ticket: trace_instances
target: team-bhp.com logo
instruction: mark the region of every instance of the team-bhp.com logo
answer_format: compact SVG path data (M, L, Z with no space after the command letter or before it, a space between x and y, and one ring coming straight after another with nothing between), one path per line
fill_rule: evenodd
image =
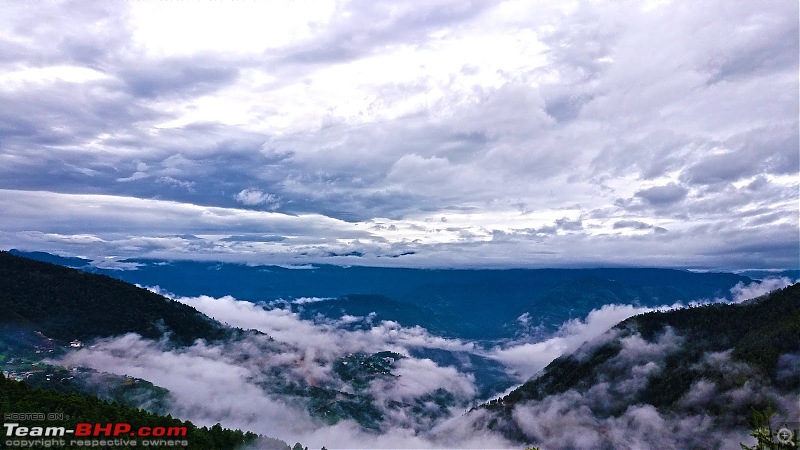
M119 437L123 436L138 437L185 437L187 433L187 427L165 427L161 426L151 427L146 426L134 428L129 423L77 423L74 429L68 429L61 427L22 426L17 423L5 423L6 437L58 437L70 435L77 437Z
M74 428L68 428L64 426L24 426L19 423L3 423L6 447L46 447L67 445L81 447L150 446L188 446L188 442L185 438L188 430L186 426L174 426L170 427L158 426L151 427L147 426L135 427L128 423L77 423Z

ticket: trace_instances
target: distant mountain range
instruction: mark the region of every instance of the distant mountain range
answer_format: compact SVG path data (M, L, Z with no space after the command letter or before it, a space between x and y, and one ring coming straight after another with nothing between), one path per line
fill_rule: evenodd
M377 378L392 379L394 366L402 357L392 352L351 353L333 360L335 380L325 386L305 377L289 376L299 361L282 357L297 350L290 345L276 341L260 332L228 327L184 304L111 277L26 258L6 252L0 252L0 368L14 374L26 373L26 380L33 385L63 392L90 393L138 407L137 399L160 411L168 411L169 392L143 380L135 391L117 386L128 378L81 369L78 373L49 363L43 366L43 358L56 359L65 355L70 346L80 347L131 333L160 342L165 338L167 347L179 351L202 340L201 346L218 345L235 354L238 345L256 353L259 357L284 359L282 363L262 367L258 361L253 361L261 379L258 384L269 395L277 395L305 405L313 417L331 424L347 419L353 420L366 429L378 430L385 418L372 393L365 389L364 383ZM456 403L451 393L442 390L390 404L392 409L414 409L431 402L440 404L439 416ZM498 362L474 356L466 363L497 375L496 381L508 386L511 380ZM356 312L366 312L376 299L372 296L353 296L340 299ZM442 358L455 358L450 351L436 355ZM397 304L389 299L378 299L388 301L386 309L390 310ZM421 308L410 305L415 318ZM484 386L484 396L493 391ZM254 359L249 354L244 361Z
M491 339L512 337L523 331L518 318L524 315L536 327L550 329L608 303L659 305L702 299L733 298L732 287L754 281L742 275L655 269L619 269L464 271L323 267L311 269L293 269L190 262L139 262L136 270L117 271L84 265L76 270L0 251L0 359L4 372L13 367L31 367L68 352L71 339L88 344L132 332L156 341L179 353L199 339L229 352L265 394L299 402L315 420L331 425L349 419L375 434L392 425L392 417L419 416L414 424L433 424L474 401L446 388L424 389L399 399L389 396L397 381L413 381L409 367L426 367L430 360L458 375L466 366L475 373L476 397L506 388L509 381L507 369L495 360L457 349L411 348L405 356L393 351L312 354L261 333L228 327L186 305L105 275L128 278L181 295L201 295L195 283L214 288L213 295L232 294L272 308L288 309L306 321L336 322L343 332L369 332L371 326L388 319L408 327L423 326L434 334ZM693 306L632 317L549 364L544 370L508 394L476 408L459 419L479 433L497 433L514 442L546 448L729 448L746 439L749 413L771 407L788 418L800 412L800 283L740 304ZM49 373L60 379L56 391L91 392L125 402L148 396L164 408L171 400L169 391L141 380L84 370L77 373L49 365L35 385L52 389ZM218 429L197 432L206 443L222 438L237 442L254 437ZM71 265L82 260L37 254L38 258ZM304 364L327 375L316 378L298 370ZM0 379L0 398L17 387ZM38 405L37 395L25 391L26 405ZM281 448L282 441L264 440Z
M38 252L20 252L13 249L10 253L105 275L143 286L156 287L178 296L190 297L204 295L219 297L230 295L238 299L269 305L280 299L290 303L303 298L333 298L336 302L304 302L298 310L308 317L318 314L337 318L344 315L361 316L373 311L382 319L396 321L404 325L420 325L445 336L473 339L509 339L524 333L551 333L569 318L583 318L592 310L611 303L644 306L669 305L703 299L732 299L731 289L738 283L753 283L752 277L728 273L702 273L669 269L637 268L469 270L439 270L365 267L313 266L294 268L209 262L132 259L115 262L130 270L97 267L86 259L64 257Z

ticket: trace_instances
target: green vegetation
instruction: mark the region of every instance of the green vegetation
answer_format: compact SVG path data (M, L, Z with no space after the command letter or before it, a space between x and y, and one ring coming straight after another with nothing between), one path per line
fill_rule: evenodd
M351 386L354 393L346 392L326 386L309 386L292 383L280 385L281 380L277 380L268 388L284 395L297 396L308 400L308 410L311 415L321 419L330 424L334 424L347 419L354 420L367 430L378 431L384 416L375 404L375 400L366 390L371 380L380 377L392 377L391 370L395 362L404 356L393 352L384 351L373 354L357 353L351 354L336 361L333 366L334 373L344 382ZM393 406L397 407L410 406L398 404Z
M60 366L38 363L32 371L24 372L24 382L31 387L51 390L64 393L72 393L95 396L101 399L137 408L146 405L146 410L157 413L165 413L169 408L169 391L143 379L103 372L81 367L68 369ZM16 375L21 375L17 370Z
M153 412L168 410L168 391L145 380L79 368L66 368L43 363L43 358L58 358L71 346L83 346L95 339L133 333L152 339L167 338L174 346L190 345L198 339L217 342L229 339L237 339L256 332L227 327L183 304L115 279L0 252L0 361L4 372L16 380L3 377L0 381L0 412L29 411L60 413L70 417L70 424L81 422L127 422L134 426L187 426L189 449L235 449L247 444L257 444L258 448L288 449L286 442L245 432L223 429L220 425L201 427ZM41 426L62 426L67 423L45 423ZM150 412L136 408L146 404Z
M529 381L506 396L489 402L484 407L495 410L508 410L520 401L537 400L572 389L579 391L589 388L608 375L603 364L618 355L622 347L620 339L638 332L646 341L653 342L669 328L684 339L678 350L666 356L663 369L651 376L646 387L628 404L645 403L661 408L671 408L689 389L693 382L703 378L712 381L721 389L731 389L742 385L754 377L784 392L796 391L800 386L800 373L779 374L778 361L780 355L800 352L800 283L744 304L728 305L709 305L662 312L653 312L633 317L616 325L618 337L584 352L582 356L564 355L548 365L540 376ZM742 373L735 377L718 369L701 364L704 354L729 350L734 362L746 363L750 373ZM751 407L764 408L763 399L753 398ZM743 422L748 411L738 411ZM709 406L711 413L722 413Z
M790 450L798 448L800 445L797 434L799 430L779 429L775 430L771 421L775 415L770 405L765 410L761 411L755 410L753 412L751 436L756 439L756 445L752 446L748 446L743 443L739 444L743 450ZM788 430L791 434L788 433L779 437L777 434Z
M730 289L738 283L748 284L754 280L744 276L727 273L703 273L666 269L533 269L481 270L475 269L441 270L315 265L313 270L296 270L274 266L255 266L215 262L135 259L122 261L137 266L136 270L114 270L91 266L91 261L39 253L15 252L28 257L80 268L86 271L101 273L132 283L155 286L186 296L209 295L215 297L231 295L238 299L268 303L283 299L297 299L303 297L331 297L335 299L291 306L305 318L312 318L318 313L330 318L340 318L344 314L363 316L375 311L374 320L392 320L404 325L419 325L439 335L477 340L511 338L517 333L554 332L568 318L583 318L592 310L609 303L655 306L706 298L731 297ZM526 313L533 321L523 327L516 319ZM348 326L360 327L363 322L354 322Z
M347 384L349 388L343 389L336 383L329 385L307 385L294 382L284 382L279 378L270 380L270 386L264 386L266 390L279 393L283 396L293 396L307 400L309 414L329 424L335 424L343 420L354 420L365 430L379 433L386 418L379 405L379 401L368 388L375 379L398 377L392 373L395 362L405 357L395 352L383 351L372 354L362 353L350 354L334 362L333 371L341 381ZM448 414L450 408L456 405L457 401L452 393L444 389L437 389L406 402L387 401L383 406L391 410L408 410L417 418L435 420Z
M169 395L167 391L144 380L78 368L64 368L41 363L44 357L56 359L69 349L71 339L83 341L79 345L89 345L93 339L129 333L137 333L147 338L160 339L165 332L174 345L189 345L199 338L211 341L235 340L258 332L251 330L246 332L219 324L190 307L109 277L31 260L0 251L0 355L3 370L15 379L23 379L30 385L64 393L91 394L103 399L134 407L146 406L149 411L164 412L168 410ZM334 371L342 381L353 388L341 391L339 386L319 386L288 380L278 371L260 386L267 392L296 397L307 403L310 414L331 424L351 418L367 429L378 430L385 417L365 389L374 378L391 376L392 364L403 356L390 352L381 352L374 354L353 354L335 363ZM366 309L369 298L356 296L355 303ZM283 344L275 343L264 350L280 352ZM395 405L411 409L416 405ZM445 396L439 395L437 399L441 404Z
M33 330L63 343L69 342L74 339L80 340L121 335L133 332L152 339L160 339L166 331L170 340L175 344L188 345L197 339L215 340L225 338L232 332L189 306L115 279L16 256L0 251L0 323Z
M260 437L254 433L237 430L224 429L218 424L211 427L198 427L191 423L167 416L161 416L143 410L101 400L94 397L31 388L23 382L18 382L7 379L0 374L0 412L28 412L59 413L64 414L64 421L36 421L36 426L71 426L79 422L99 423L120 422L129 423L135 428L144 426L155 427L187 427L186 439L189 443L189 448L215 450L236 449L248 444L263 440L271 445L262 448L290 448L284 442ZM139 447L114 447L124 449ZM283 445L273 445L278 441ZM66 448L80 448L67 446Z
M391 370L395 361L404 357L394 352L384 351L370 355L360 353L352 354L335 362L333 369L336 374L344 381L349 383L359 390L366 388L371 380L379 376L391 376Z
M355 421L365 428L377 431L380 423L383 419L383 415L375 405L371 397L359 394L352 394L332 389L314 386L309 386L300 390L300 394L308 398L308 409L311 415L322 419L331 425L343 420L350 419Z
M757 367L774 379L776 365L779 355L800 350L800 283L743 304L733 305L718 304L663 312L654 312L634 317L619 324L617 328L630 327L640 332L645 338L650 339L664 331L665 327L670 326L680 335L690 337L694 347L708 351L718 351L733 348L733 356L737 359Z

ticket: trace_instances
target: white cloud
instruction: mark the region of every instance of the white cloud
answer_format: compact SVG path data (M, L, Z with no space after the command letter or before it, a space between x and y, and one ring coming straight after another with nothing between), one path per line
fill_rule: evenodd
M519 342L488 349L467 341L438 337L419 327L403 327L389 320L372 324L368 329L346 330L347 319L306 321L288 309L269 309L228 296L219 298L203 296L176 299L224 323L267 333L227 343L211 344L199 341L187 348L171 348L164 342L147 341L135 335L103 340L67 355L61 362L144 378L172 391L172 414L207 425L220 421L226 426L241 427L294 442L298 440L307 445L358 448L427 448L508 447L514 445L484 426L493 416L485 410L462 415L476 400L475 375L452 366L442 366L429 359L412 356L412 349L424 348L469 353L498 360L516 370L523 379L534 374L559 355L570 353L579 360L610 340L620 338L621 352L602 364L609 369L584 393L568 392L514 408L513 418L532 441L547 446L601 446L608 442L636 442L646 447L661 438L680 446L701 431L726 444L743 435L737 430L715 430L709 417L692 413L681 417L663 414L646 405L630 405L619 418L595 414L629 403L647 384L648 378L662 370L665 358L679 348L684 339L669 329L649 342L634 332L608 328L630 316L653 310L625 305L607 305L590 313L585 319L566 321L555 335L538 342ZM290 381L352 392L333 372L334 361L357 352L395 351L405 357L395 362L391 377L375 377L366 388L385 419L377 436L346 420L331 427L307 415L302 398L287 396L279 388ZM696 382L679 404L688 409L707 400L711 393L733 404L746 404L754 395L775 397L755 381L735 390ZM750 373L724 353L709 354L700 362L730 374ZM451 404L443 407L435 401L442 391L449 392ZM797 355L784 355L782 366L787 366ZM780 401L780 408L791 411L791 402ZM658 423L676 432L663 435Z
M230 298L201 297L177 299L231 325L260 330L270 335L251 336L231 342L214 344L199 341L187 348L172 348L164 342L149 341L133 334L101 340L69 354L61 360L62 364L87 366L98 370L144 378L171 391L171 414L207 426L220 421L226 426L242 428L315 447L382 448L462 448L509 447L508 440L489 432L473 432L451 419L460 415L473 401L476 391L474 377L449 366L441 366L429 359L411 357L408 349L416 347L477 351L473 344L434 336L419 328L404 328L393 322L383 322L368 330L345 331L340 321L309 322L284 309L265 310L256 305ZM399 352L406 357L395 362L391 377L375 377L366 389L374 399L374 405L386 416L378 434L367 431L350 420L332 426L309 416L305 409L305 400L282 392L280 386L293 382L351 391L332 371L334 360L355 352L375 352L384 350ZM434 396L443 391L451 393L454 404L442 411ZM428 409L431 414L420 414L416 408Z
M605 339L613 339L615 333L607 333L609 329L621 321L633 316L654 310L654 308L640 307L629 305L616 305L610 304L591 311L585 320L573 319L563 324L554 336L540 342L527 342L495 349L490 356L513 368L517 371L521 379L525 380L536 374L554 359L564 354L569 354L573 352L586 342L597 338L607 332Z
M130 4L118 9L99 4L8 5L10 20L0 26L3 37L0 100L15 114L0 114L4 198L12 204L32 191L61 200L73 195L125 198L127 222L95 213L87 201L65 203L81 220L52 221L49 209L5 208L1 245L63 251L66 247L35 239L31 232L100 235L107 247L68 247L79 253L129 254L287 263L333 253L364 252L368 264L434 266L642 265L724 269L787 268L797 263L798 116L789 92L797 91L797 4L790 2L686 5L682 3L488 2L467 3L450 1L375 3L356 0L315 4L279 2L201 6ZM235 208L280 210L293 217L332 219L367 228L379 220L388 227L356 241L348 226L294 229L282 245L209 241L203 249L180 243L153 251L124 240L159 238L154 230L182 228L172 234L210 235L242 216ZM535 234L561 217L583 221L583 229ZM131 200L173 202L168 213L149 216ZM256 220L244 219L236 233L266 233ZM405 258L370 258L390 250L415 253ZM646 230L613 225L637 222L654 227ZM199 221L189 213L198 209L211 214ZM104 228L117 236L85 230L89 227ZM448 227L431 225L446 216Z
M697 379L682 398L669 408L658 408L641 402L639 395L648 384L648 379L663 369L666 358L680 348L684 339L669 329L651 342L634 333L622 337L620 353L601 363L596 378L585 379L589 384L548 396L541 400L517 403L512 409L510 423L499 413L486 418L479 415L463 418L481 430L492 416L500 422L496 428L515 426L523 433L528 443L546 448L687 448L698 447L727 448L752 441L745 428L736 426L731 411L745 411L759 402L770 402L784 415L792 417L800 411L800 405L764 383L751 367L730 359L730 352L710 353L703 356L700 362L723 374L723 380L749 380L743 384L728 381L719 384L707 379ZM713 415L702 412L707 409L722 411Z
M270 193L266 193L254 188L249 188L241 191L234 196L237 201L247 206L266 205L271 209L277 209L280 205L279 199L274 195Z
M750 299L762 296L777 289L781 289L798 281L796 280L793 281L785 277L774 277L770 278L767 278L759 282L757 281L746 285L741 282L737 283L731 290L731 294L733 295L733 302L738 303Z

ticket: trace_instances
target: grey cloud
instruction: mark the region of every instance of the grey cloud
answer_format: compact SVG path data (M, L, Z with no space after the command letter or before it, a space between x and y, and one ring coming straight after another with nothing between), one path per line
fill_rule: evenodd
M365 255L358 262L365 265L412 267L583 267L599 264L614 266L655 266L722 270L741 269L767 269L793 267L797 260L796 222L766 227L742 228L740 219L730 219L730 224L697 225L686 228L671 228L670 233L616 233L594 238L583 233L546 234L546 230L520 230L486 241L486 234L459 233L459 242L431 243L416 239L397 241L371 236L368 227L352 223L353 229L327 226L323 217L298 218L297 224L268 223L255 216L247 220L230 212L226 219L213 214L200 221L192 214L155 208L152 217L141 217L129 222L125 233L112 232L118 225L101 221L97 215L77 214L82 208L75 208L68 218L60 216L59 208L72 208L72 204L62 199L57 201L58 208L39 199L38 205L48 204L49 217L59 216L44 233L27 231L37 214L31 213L26 221L15 220L12 230L0 232L0 247L33 250L49 249L68 255L119 255L130 257L213 260L267 264L354 263L346 261L337 262L327 257L330 251L341 255L356 250ZM199 243L177 239L153 239L146 236L156 230L163 234L180 234L188 228L202 234L228 235L233 228L239 233L274 234L296 236L291 240L276 242L227 242L208 238ZM11 197L16 204L4 210L23 218L20 208L28 204L17 197ZM82 228L80 233L64 233L77 223L96 225ZM407 251L416 252L401 258L379 258L375 256L403 253ZM173 228L167 229L161 222L165 216L170 218ZM354 240L349 243L338 242L331 235ZM128 208L116 208L116 216ZM417 227L424 237L427 228Z
M29 50L22 44L6 38L0 38L0 64L5 64L23 59L27 54L26 50Z
M26 37L0 47L0 75L64 65L93 70L100 79L78 82L57 81L8 83L0 98L7 107L0 116L0 187L5 189L87 194L170 201L201 207L242 208L235 196L250 188L276 197L275 210L288 215L338 218L354 225L377 217L401 222L471 211L494 222L469 228L448 220L454 243L388 242L382 237L358 234L364 241L334 246L333 241L350 238L352 230L270 229L249 221L223 234L297 236L303 244L280 243L289 259L360 251L371 264L371 256L417 252L399 259L404 264L588 265L630 263L715 267L796 265L796 246L781 250L772 245L748 257L744 251L722 252L749 240L767 244L796 224L797 189L786 178L798 172L798 104L784 93L797 91L795 40L785 40L797 28L787 5L724 4L709 0L702 13L682 4L663 4L644 12L636 4L580 5L570 10L542 3L514 6L498 3L460 4L342 4L329 23L317 24L310 39L244 57L211 53L164 57L147 54L133 42L135 26L126 10L101 4L60 3L37 9L11 3L1 35ZM262 242L157 242L165 234L199 234L217 228L170 212L162 217L183 224L181 230L150 217L140 223L90 226L67 217L61 225L22 212L20 217L8 216L2 237L9 245L43 243L79 253L144 248L170 256L200 249L202 256L249 259ZM406 76L359 79L346 98L363 94L373 103L363 111L318 115L316 99L302 96L307 82L311 92L338 81L327 77L336 64L358 65L375 55L391 56L398 47L415 57L498 28L521 44L541 45L541 54L491 73L455 51L452 69L425 67ZM251 106L259 119L247 125L220 123L204 110L205 121L186 123L182 112L207 94L220 95L220 88L250 89L250 74L267 79L251 93L269 99L286 87L299 95L297 104ZM647 223L675 222L668 233L624 233L627 219ZM678 174L679 183L641 190L630 199L631 182L649 186ZM411 100L398 117L373 113ZM98 237L98 248L80 250L81 235ZM578 212L583 228L553 220ZM631 245L643 250L640 256L624 248ZM607 234L597 231L615 227L623 232ZM308 103L310 109L285 115Z
M457 119L456 126L459 132L484 135L492 139L526 137L535 134L552 123L552 119L545 111L545 102L536 88L520 83L507 83L497 89L484 92L477 98L474 106L465 110Z
M725 255L737 254L740 255L748 254L755 255L765 255L776 256L781 255L787 258L796 255L796 248L798 244L798 238L788 234L783 237L775 236L775 240L771 242L733 242L727 247L716 250L714 254ZM790 230L793 226L780 226L786 231Z
M800 169L800 161L797 150L800 145L797 122L766 127L758 127L732 137L726 143L733 149L705 157L693 165L685 169L681 175L682 179L692 183L707 184L733 182L743 178L764 173L778 174L797 173Z
M166 96L197 96L209 93L222 88L234 81L238 75L239 69L233 64L218 60L208 61L198 58L186 58L181 60L177 59L155 61L144 64L129 65L133 68L120 73L123 81L131 91L132 95L139 98L154 98Z
M377 51L383 46L396 42L415 42L426 37L428 32L471 19L486 9L493 6L493 2L456 2L448 0L429 2L421 8L414 2L402 1L391 5L361 0L357 0L340 5L333 22L309 43L285 51L281 61L308 64L339 63L349 61Z
M20 91L5 92L1 94L3 103L9 106L6 113L0 115L0 127L6 147L20 151L41 146L55 147L87 144L89 140L101 133L115 134L120 133L126 134L131 131L131 125L169 117L164 113L140 104L130 97L116 95L110 85L102 81L83 84L58 82L48 87L33 87ZM30 98L36 98L36 102L31 102Z
M613 229L624 229L649 230L653 230L660 233L668 232L665 228L652 225L640 221L632 220L621 220L614 222Z
M177 130L162 130L149 136L142 136L110 144L118 149L128 147L125 152L109 153L77 150L69 153L15 149L16 145L7 151L13 154L28 153L28 158L15 158L5 168L7 175L0 182L0 187L80 193L103 193L144 198L159 198L207 205L230 206L241 205L234 198L237 193L252 187L255 179L263 189L280 191L283 176L274 161L258 151L264 137L253 133L243 133L236 129L215 124L194 124ZM42 171L48 173L49 177L42 177ZM263 168L271 168L273 175Z
M562 218L555 221L556 227L563 230L572 231L578 231L583 229L583 223L581 219L573 220L566 218Z
M332 124L317 134L301 133L269 139L264 147L268 149L268 154L287 155L298 146L306 147L306 152L296 152L277 163L277 169L282 176L280 196L286 200L282 210L298 213L312 209L346 220L360 220L376 217L400 218L413 211L435 211L452 207L460 208L460 197L465 195L490 196L491 180L480 180L482 174L475 167L475 158L479 156L486 141L482 135L457 131L445 126L427 123L424 118L405 117L396 120L372 122L353 130L341 123ZM431 189L432 185L439 186L443 183L452 184L452 189ZM402 140L385 140L385 135L404 135ZM325 153L318 153L318 148L325 148Z
M758 216L746 222L748 226L755 226L769 224L774 223L786 217L786 214L782 212L773 212L775 213L763 214Z
M219 162L223 157L194 166L205 168L204 173L158 173L157 167L147 172L126 169L130 159L151 163L161 150L191 154L208 146L209 136L226 136L215 143L217 153L231 154L231 146L243 132L229 128L224 132L219 124L192 124L177 131L152 129L154 122L168 120L170 115L158 110L148 101L157 96L195 96L216 90L234 81L241 64L213 57L155 59L141 55L131 45L131 30L123 9L65 2L38 9L19 8L14 34L24 33L28 47L18 48L17 54L26 66L77 65L97 71L104 79L79 83L59 81L48 84L28 83L0 94L12 115L0 113L0 153L14 156L6 166L7 175L2 186L26 189L48 189L61 192L110 193L148 197L162 197L208 204L232 204L230 197L220 193L224 189L197 190L198 185L209 186L207 175L210 169L253 167L250 161L237 167L236 161ZM256 150L265 140L261 137L245 147ZM236 177L231 175L211 179L231 181ZM87 25L71 29L69 23L79 23ZM115 181L127 181L123 187Z
M732 140L736 145L740 145L744 153L752 155L751 162L761 171L771 174L790 174L800 172L800 154L797 150L800 146L800 134L797 121L793 123L789 122L772 126L760 127L741 135L735 136ZM800 111L797 107L794 111Z
M103 3L85 3L77 1L64 1L49 5L45 8L30 8L26 5L9 3L3 6L9 16L17 19L13 22L7 22L6 29L8 35L26 36L24 41L15 40L13 45L3 46L0 52L0 58L13 61L23 61L38 66L53 65L65 62L98 66L111 54L124 50L129 43L131 29L125 15L127 5L111 5Z
M606 145L598 151L591 162L593 171L597 174L609 173L620 175L639 170L643 179L653 179L680 168L691 158L691 154L700 151L704 144L697 139L693 142L692 137L680 134L673 130L656 129L643 136L622 137L618 140Z
M637 191L635 195L645 200L649 203L655 206L668 205L683 200L686 196L688 192L688 189L676 183L671 183L666 185L653 187Z
M576 27L557 28L544 34L543 41L549 45L550 49L548 54L555 69L559 71L566 82L579 83L596 79L609 65L601 59L611 54L615 42L618 38L615 31L598 19L604 6L581 3L572 14L571 20L581 25Z
M723 154L713 155L704 159L686 170L683 175L686 180L693 183L708 184L722 182L731 182L754 173L757 168L753 166L753 162L740 153L729 152Z
M643 229L650 229L652 226L643 222L632 220L622 220L614 223L613 227L616 229L624 228Z
M220 239L221 241L236 242L280 242L288 239L284 236L272 235L262 235L254 234L252 235L235 235L227 237Z
M191 240L200 240L200 238L192 234L181 234L179 235L174 235L174 237L177 237L182 239Z
M365 231L357 230L341 221L318 215L300 217L277 213L210 207L156 200L146 200L128 197L52 194L44 192L12 191L3 191L4 195L0 200L5 211L15 211L20 218L27 216L27 220L21 220L13 226L23 230L39 220L34 217L39 210L45 210L53 219L54 226L48 231L62 234L78 223L94 225L84 230L111 234L120 229L151 233L165 233L184 234L185 229L191 229L197 234L221 232L227 234L234 232L271 234L280 229L280 235L292 235L311 236L314 228L320 231L333 228L340 228L341 236L369 238L370 234ZM94 205L88 210L87 205Z
M751 182L747 185L747 189L753 191L757 191L768 185L770 181L766 177L762 176L758 176Z
M797 26L789 21L776 20L770 16L748 19L747 28L742 27L742 36L733 40L730 50L716 54L709 62L707 69L709 73L708 84L735 80L746 77L769 77L778 72L794 72L798 62L798 51L800 47L798 40ZM772 6L776 9L780 9L783 15L795 17L798 13L798 4L793 2L788 2ZM746 39L747 34L751 35L760 34L761 39ZM727 14L736 13L732 11Z
M575 94L568 91L562 94L553 92L545 96L546 112L558 122L561 123L570 121L578 117L583 106L585 104L592 100L593 96L586 94Z

